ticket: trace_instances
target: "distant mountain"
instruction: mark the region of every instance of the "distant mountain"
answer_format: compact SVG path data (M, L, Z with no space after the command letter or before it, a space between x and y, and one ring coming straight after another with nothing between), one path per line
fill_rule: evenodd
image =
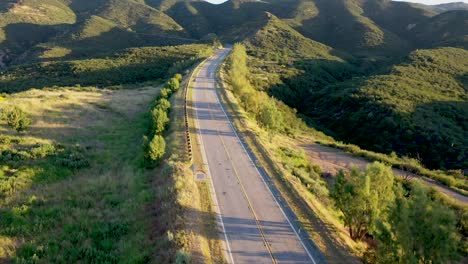
M0 4L0 67L8 67L12 75L21 68L27 73L30 65L69 65L79 61L94 62L104 60L110 68L122 52L134 47L163 46L210 41L216 36L225 43L244 42L254 65L253 80L256 87L266 91L296 109L326 131L345 141L352 142L370 149L387 152L395 151L403 155L420 156L430 167L461 168L467 164L460 161L466 152L466 63L468 44L468 4L459 3L431 6L387 0L232 0L218 5L199 0L2 0ZM12 87L26 85L17 79L8 82ZM436 152L420 147L436 143ZM69 74L70 69L65 67L62 74ZM435 119L441 127L430 124ZM435 155L449 151L445 157ZM388 134L396 129L402 133ZM29 80L31 87L36 80Z
M434 5L428 5L427 8L428 8L434 11L434 12L441 13L449 11L458 10L468 10L468 4L463 2L453 2L455 3L450 3Z
M163 12L146 4L142 1L122 0L97 0L93 1L71 0L8 0L0 6L0 36L0 55L5 63L18 63L39 58L43 55L41 51L48 52L52 49L68 49L67 57L90 56L96 53L137 46L177 44L189 42L194 40L184 40L188 35L181 26Z
M423 5L382 0L231 0L219 5L215 5L201 0L96 0L92 1L76 0L5 0L0 2L0 66L35 61L70 59L93 56L130 47L170 45L197 42L216 35L224 41L230 43L243 41L255 35L265 24L265 14L269 13L308 39L357 56L391 57L404 55L417 48L424 48L443 45L465 47L466 39L466 11L448 12L440 14ZM448 5L459 8L465 5Z
M285 22L270 13L266 13L264 25L252 36L246 41L250 51L257 51L256 57L275 59L273 56L279 55L291 58L312 59L322 59L342 61L342 59L337 56L341 52L334 51L331 47L305 37L295 30ZM350 56L343 53L340 55L347 56Z
M414 27L408 30L412 39L416 42L417 46L422 47L447 46L460 47L468 49L468 11L458 10L460 11L451 11L440 14L422 22L414 25Z

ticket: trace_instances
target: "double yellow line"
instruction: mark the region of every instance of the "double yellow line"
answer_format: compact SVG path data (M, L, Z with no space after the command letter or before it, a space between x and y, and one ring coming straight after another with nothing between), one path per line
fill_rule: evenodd
M278 264L273 254L272 248L271 248L270 244L267 239L265 233L261 224L255 212L251 202L244 187L237 170L234 164L230 154L218 128L216 128L217 134L221 142L226 153L235 175L241 188L241 190L248 204L249 209L251 212L253 216L257 226L258 230L259 230L265 245L274 264ZM209 111L211 116L212 120L216 120L213 115L213 111ZM211 107L210 105L210 110L215 110Z

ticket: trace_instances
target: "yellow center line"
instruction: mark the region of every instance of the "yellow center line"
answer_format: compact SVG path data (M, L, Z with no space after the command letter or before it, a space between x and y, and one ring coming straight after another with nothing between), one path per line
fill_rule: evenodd
M238 173L224 141L221 136L220 132L218 128L216 128L217 134L220 140L227 155L229 161L232 167L242 191L243 195L245 198L248 204L249 209L251 212L253 216L256 223L257 227L259 230L265 245L269 253L273 263L277 264L277 262L273 254L273 252L269 242L267 241L266 236L258 218L254 210L251 202L249 198ZM216 121L216 120L213 115L213 111L209 111L211 118ZM211 110L215 110L210 106L209 106Z

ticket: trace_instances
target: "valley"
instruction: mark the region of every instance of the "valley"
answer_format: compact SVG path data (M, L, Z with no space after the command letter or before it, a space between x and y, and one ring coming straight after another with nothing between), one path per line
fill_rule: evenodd
M7 0L0 2L0 263L249 263L465 263L468 256L468 178L468 3L429 5L387 0L230 0L218 5L196 0ZM207 179L197 179L201 169Z

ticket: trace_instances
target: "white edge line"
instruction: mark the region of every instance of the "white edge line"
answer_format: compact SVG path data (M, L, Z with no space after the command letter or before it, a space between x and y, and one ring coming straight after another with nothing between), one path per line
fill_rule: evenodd
M210 181L210 191L213 197L213 201L216 212L218 216L218 221L221 225L223 232L226 244L228 254L232 264L235 263L233 258L226 231L218 202L218 200L214 186L213 180L211 176L210 168L208 164L202 136L199 123L198 114L198 110L196 106L195 108L195 114L196 118L195 122L197 127L197 131L198 131L197 135L201 150L202 158L205 164L208 168L207 174ZM195 86L193 86L193 90L192 99L194 102L194 107L197 103L193 99L196 96L195 91ZM199 71L196 75L198 76ZM202 67L200 70L201 71Z
M273 199L288 222L297 237L308 255L314 264L317 264L315 260L305 245L298 233L285 213L281 206L278 202L270 188L263 178L263 177L257 167L248 153L243 143L237 133L224 108L224 107L221 102L219 96L216 86L218 86L216 80L215 81L215 91L217 100L229 124L234 132L242 147L247 156L251 162L254 166L262 181L265 185L273 198Z

